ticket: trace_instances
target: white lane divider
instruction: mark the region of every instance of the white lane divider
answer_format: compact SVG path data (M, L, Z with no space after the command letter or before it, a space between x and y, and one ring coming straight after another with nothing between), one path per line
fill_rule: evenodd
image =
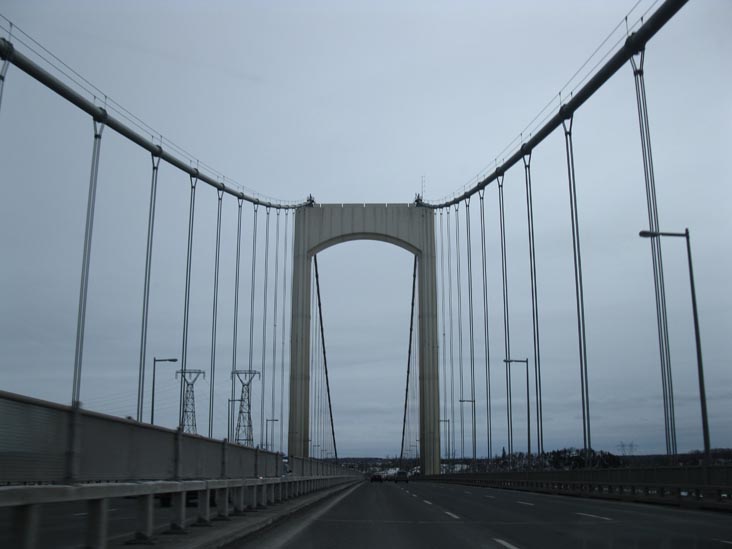
M470 494L473 492L468 491L464 491L465 494Z
M460 517L448 511L445 511L445 515L446 514L451 517L459 520Z
M411 496L416 498L418 496L416 494L412 493Z
M489 495L485 495L485 498L494 499L495 499L495 496Z
M613 519L607 517L591 514L578 512L575 514L582 516L610 521Z
M530 506L534 506L535 504L528 502L520 501L516 501L516 503L523 505Z
M728 545L732 545L732 541L723 540L719 539L715 539L714 541L716 541L720 543Z
M424 502L425 503L429 505L433 505L431 504L433 503L427 500L423 500Z
M497 538L493 538L494 541L504 547L508 549L519 549L518 547L504 540Z

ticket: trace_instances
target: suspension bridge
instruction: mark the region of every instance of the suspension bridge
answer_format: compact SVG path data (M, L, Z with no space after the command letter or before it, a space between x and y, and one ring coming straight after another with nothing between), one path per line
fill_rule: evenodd
M518 547L659 541L732 543L732 533L721 515L683 515L661 508L630 509L610 500L650 502L729 511L732 482L729 458L711 436L691 228L664 226L654 170L652 125L646 85L646 50L668 22L683 15L684 0L667 0L634 21L624 18L625 34L572 90L549 104L489 168L454 196L429 201L423 191L410 203L327 203L306 193L301 200L281 201L246 189L159 134L6 19L0 44L0 133L9 131L3 116L34 108L7 94L20 77L53 93L73 115L91 119L91 152L75 320L73 366L69 365L70 399L62 402L1 390L0 501L3 543L21 548L77 543L96 548L126 542L180 545L171 534L185 534L191 547L254 543L285 547L395 544L405 547L455 544ZM581 133L574 121L612 79L625 78L634 93L642 170L631 177L642 183L648 223L633 230L650 252L656 377L654 390L660 392L661 461L645 467L613 467L608 461L607 417L594 406L605 397L602 383L594 384L591 316L587 314L586 229L601 221L583 218L578 197L589 175L576 170ZM332 247L363 240L391 244L410 254L409 289L402 302L410 323L404 330L399 433L391 451L419 484L363 485L363 473L345 462L336 403L352 398L335 390L328 317L331 306L318 260ZM139 304L137 326L125 326L124 337L136 339L136 363L115 374L125 414L94 410L94 362L84 353L91 338L104 338L99 319L121 311L89 314L90 290L99 278L117 279L122 271L100 266L95 226L107 141L147 155L146 216L127 220L122 227L144 227L144 265L138 285L143 297L123 295L120 309ZM576 349L571 402L563 412L576 420L571 467L557 463L555 373L555 327L544 323L547 285L542 281L541 236L534 219L545 205L533 199L537 180L550 136L561 134L568 253L572 292L560 305L566 344ZM691 455L679 447L677 398L672 367L672 326L666 258L682 249L693 337L694 430L701 443ZM159 271L168 270L170 239L186 246L179 299L180 325L172 328L150 309L166 291ZM156 219L172 200L183 214L178 230L163 237ZM163 354L149 334L173 331L177 346ZM5 137L0 162L9 165L21 141ZM510 247L518 218L526 221L523 250ZM284 515L295 517L262 534L255 534ZM327 500L312 518L297 512ZM514 303L517 282L525 283L520 308ZM175 190L159 177L174 172ZM67 527L71 516L83 520L74 531ZM193 525L214 526L204 534L194 533ZM526 271L517 281L514 260ZM53 184L22 181L11 184L40 186ZM133 245L123 234L120 248ZM132 513L117 521L113 512Z

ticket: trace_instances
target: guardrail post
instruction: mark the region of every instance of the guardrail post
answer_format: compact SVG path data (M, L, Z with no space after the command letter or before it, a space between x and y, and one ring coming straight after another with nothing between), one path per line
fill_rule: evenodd
M172 503L173 513L169 533L185 533L186 525L186 492L184 491L172 493Z
M145 494L137 498L137 529L134 536L134 541L139 542L150 541L153 535L154 523L154 498L153 494Z
M206 488L197 492L197 497L198 501L197 508L197 520L195 524L197 526L211 526L210 517L210 490Z
M250 508L253 510L257 509L258 504L257 500L258 484L248 485L247 490L249 491L250 499Z
M232 497L234 509L234 514L243 514L246 508L245 498L246 494L246 488L243 483L243 481L239 481L242 483L239 486L233 489L233 497Z
M104 498L102 499L88 500L88 511L86 537L86 547L98 549L105 549L107 546L108 522L108 499Z
M40 510L37 504L13 507L11 542L12 546L24 549L35 549L38 545L38 536L40 524Z
M217 513L217 519L222 520L229 520L229 507L228 494L229 490L227 486L223 488L220 488L215 491L215 497Z

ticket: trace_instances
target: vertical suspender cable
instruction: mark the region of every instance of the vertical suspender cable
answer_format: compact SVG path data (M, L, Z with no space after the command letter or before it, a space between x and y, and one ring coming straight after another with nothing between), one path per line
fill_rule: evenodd
M181 370L185 372L187 363L188 336L189 318L190 294L191 275L192 251L194 228L195 200L197 183L198 181L197 177L190 176L190 181L191 187L189 205L189 215L187 247L186 272L184 299L184 309L181 358Z
M650 241L652 254L660 359L664 409L664 416L667 454L673 455L677 453L673 388L666 305L665 288L660 237L652 237ZM633 56L630 60L634 75L644 171L649 227L650 231L659 232L659 224L649 124L644 79L644 50L641 50L638 64Z
M87 298L94 216L99 163L101 139L105 121L93 119L94 136L87 207L81 277L79 299L73 380L72 395L72 405L77 409L80 405L80 388ZM138 421L141 407L140 401L141 397L138 392ZM152 165L156 166L154 156Z
M443 222L443 210L441 209L439 213L440 241L440 267L441 271L440 280L441 310L442 348L442 370L443 386L442 393L443 409L442 418L444 422L447 418L447 400L448 396L447 389L447 373L446 375L447 361L446 332L445 319L445 258ZM448 422L447 436L443 437L446 442L446 456L449 460L450 452L450 446L449 435L450 431Z
M209 382L209 406L208 437L212 438L214 404L215 382L216 341L217 323L218 292L219 278L220 251L221 229L222 203L223 191L218 189L216 243L215 258L214 281L214 287L212 313L212 331L211 358Z
M538 298L536 268L535 241L533 210L533 202L530 165L531 161L531 151L523 157L525 176L528 232L532 309L533 343L535 379L535 397L537 428L537 449L539 454L543 454L543 426L541 376L540 347L538 312Z
M486 393L487 431L487 453L488 459L492 459L492 417L491 394L490 357L488 307L487 280L486 247L484 198L485 190L479 191L480 205L481 246L482 263L483 303L484 335L485 367Z
M283 270L283 276L282 323L281 352L281 366L280 403L279 438L279 451L283 453L284 393L285 375L284 376L285 353L286 319L285 321L287 294L287 267L288 245L288 230L289 210L285 210L284 241Z
M248 370L253 371L253 355L254 333L255 290L256 284L256 268L257 246L257 222L258 204L253 204L253 222L252 245L252 258L251 281L250 308L250 314L249 327L250 331L249 336ZM250 385L250 392L251 390L251 383Z
M317 386L316 351L317 333L316 331L318 324L312 320L315 316L316 300L311 298L310 303L310 332L309 336L311 341L310 348L310 377L309 381L310 389L310 418L309 422L310 430L309 440L310 444L310 456L314 458L314 450L316 442L315 429L317 422L316 413L318 409L316 405L317 391L316 393ZM315 295L315 283L314 268L311 263L309 267L311 271L311 281L310 296Z
M263 324L261 370L262 388L260 402L260 445L264 442L266 437L264 431L266 423L265 418L266 379L266 358L267 336L267 320L268 276L269 243L270 223L270 208L266 207L265 245L264 277L263 310Z
M568 175L573 244L574 265L578 335L579 357L580 363L584 449L589 461L591 446L589 404L585 326L583 288L578 215L577 209L576 186L573 151L572 132L573 115L563 121L565 139Z
M322 308L319 280L317 256L315 254L313 257L314 262L318 309L323 361L328 403L328 409L329 413L333 448L336 462L337 462L338 458L335 434L334 429L333 416L327 364L327 359L324 335Z
M142 398L145 369L148 320L149 294L154 230L155 210L158 175L158 170L160 159L160 155L152 154L152 164L151 189L149 212L147 241L144 286L140 354L140 405L138 409L140 416L137 421L140 421L142 412ZM181 385L180 416L180 425L182 425L183 399L183 379Z
M229 430L228 431L228 441L233 440L234 414L234 401L236 397L235 389L236 385L237 356L238 338L238 316L239 294L240 266L241 244L242 210L243 201L240 197L238 200L237 223L236 258L235 271L234 306L233 331L232 352L231 387L231 402L227 410Z
M507 266L506 243L505 218L503 187L504 175L502 174L497 178L499 201L499 214L501 249L503 302L504 340L505 371L506 381L507 429L509 461L512 459L513 450L512 417L511 370L509 361L511 357L510 342L510 328L509 305Z
M474 338L473 290L472 267L472 252L470 222L470 198L465 200L466 208L466 236L467 256L468 278L468 295L469 317L470 366L471 382L470 401L472 413L471 417L472 421L472 461L473 467L475 467L477 446L476 448L476 420L475 397L475 363Z
M415 253L413 264L413 273L412 290L410 314L410 323L408 349L407 372L405 388L404 411L399 463L399 469L403 469L402 464L404 451L406 427L407 423L408 409L410 374L412 355L413 332L416 286L417 260L417 256Z
M450 363L451 421L451 437L450 446L451 450L450 459L454 460L455 450L456 427L455 420L455 398L454 375L454 354L453 305L451 253L450 214L450 209L447 207L446 224L446 233L448 256L448 294L449 316L450 350Z
M275 420L276 392L276 387L277 373L276 369L277 347L278 288L279 262L280 217L280 211L278 208L276 215L275 259L275 268L273 281L274 289L272 316L273 318L273 340L272 353L271 414L271 418ZM275 446L274 439L274 432L275 426L273 420L272 425L272 436L269 438L273 451ZM279 421L283 421L280 416Z
M459 400L461 444L461 459L465 458L464 441L464 413L463 409L464 397L463 364L462 310L461 285L461 273L460 264L461 262L459 230L459 204L455 204L455 228L456 248L457 290L458 312L458 345L459 367Z

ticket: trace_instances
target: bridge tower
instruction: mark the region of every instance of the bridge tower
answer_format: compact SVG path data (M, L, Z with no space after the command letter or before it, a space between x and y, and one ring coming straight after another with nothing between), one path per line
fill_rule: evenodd
M250 447L254 446L253 428L251 414L251 387L253 379L260 374L254 370L234 370L232 374L236 376L241 383L241 393L239 401L239 409L234 439L235 443Z
M314 255L336 244L354 240L376 240L396 245L417 256L418 265L419 319L419 371L420 433L419 450L423 474L440 474L439 390L436 267L434 221L434 211L430 208L412 204L316 204L312 202L296 211L293 253L293 273L291 323L291 355L288 451L291 456L308 457L309 426L311 273L310 264Z
M197 434L195 404L194 384L201 375L205 376L204 370L178 370L176 373L176 379L180 373L184 386L184 392L182 416L180 422L180 426L185 433L190 433Z

